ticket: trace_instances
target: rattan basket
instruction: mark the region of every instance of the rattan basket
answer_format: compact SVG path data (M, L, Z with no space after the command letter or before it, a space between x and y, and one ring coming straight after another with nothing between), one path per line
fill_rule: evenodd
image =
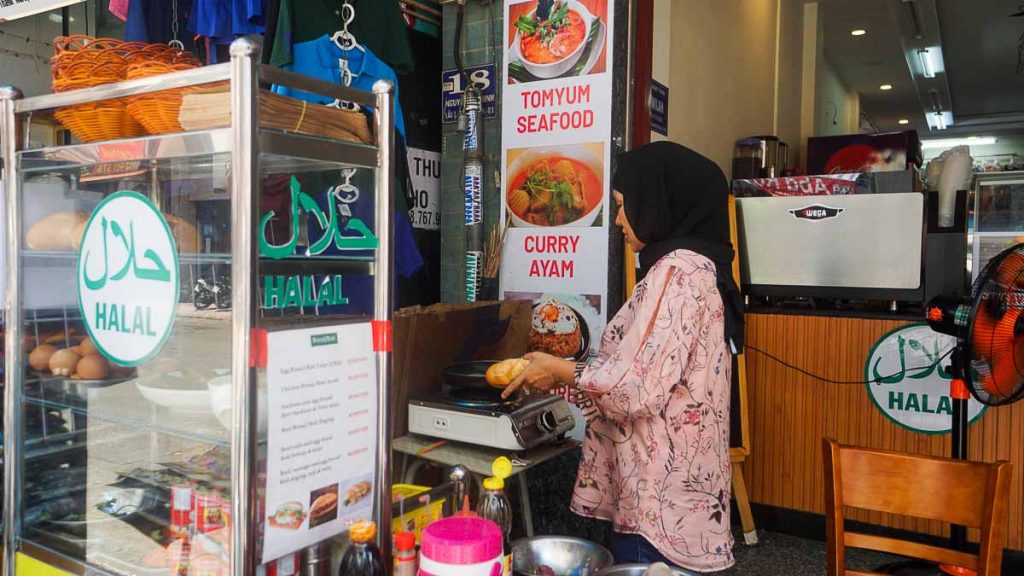
M54 43L54 56L52 63L53 92L62 92L194 67L200 64L191 54L166 45L128 42L107 38L95 38L79 35L55 38ZM181 129L177 122L177 110L180 106L181 92L171 90L159 93L130 98L113 99L66 107L55 112L55 117L79 139L87 142L101 140L135 137L150 133L163 133ZM138 69L134 75L129 75L129 69Z

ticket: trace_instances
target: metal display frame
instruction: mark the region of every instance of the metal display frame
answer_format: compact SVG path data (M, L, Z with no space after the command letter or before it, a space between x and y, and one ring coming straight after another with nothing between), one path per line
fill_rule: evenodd
M204 152L230 152L231 172L232 258L231 267L234 286L232 301L232 429L230 433L232 506L229 575L248 576L257 572L257 520L257 374L250 347L260 314L257 275L261 269L295 266L299 269L314 267L337 273L357 271L374 276L373 320L376 345L377 377L377 435L375 519L379 528L377 538L385 563L390 557L391 508L387 496L390 492L390 383L391 369L390 334L393 307L392 262L395 87L388 81L378 81L370 93L270 67L260 62L258 42L244 37L230 45L230 62L175 73L24 99L16 88L0 87L0 144L7 173L7 296L4 305L7 318L4 408L4 544L3 575L13 576L18 551L32 555L33 545L23 547L21 498L24 436L19 415L22 408L26 361L22 304L25 287L21 262L24 241L20 187L21 162L40 152L29 149L27 136L33 113L61 107L225 81L230 84L231 122L228 128L117 141L151 141L136 160L151 160L159 156L160 141L205 142ZM260 154L277 153L300 159L372 169L376 172L375 229L379 244L373 258L325 258L316 260L260 262L259 232ZM375 145L345 142L261 128L259 116L260 86L275 84L373 108ZM76 152L89 153L102 143L75 144ZM81 564L85 573L103 573L102 569ZM195 150L195 146L177 149Z
M1024 235L1024 222L1014 230L991 231L978 226L981 215L981 206L984 189L997 186L1011 186L1024 188L1024 171L1006 172L979 173L975 175L972 187L971 209L974 217L969 233L971 237L971 247L968 256L972 265L971 275L969 281L973 283L987 262L982 260L981 247L982 241L987 239L1004 241L1009 245L1019 238Z

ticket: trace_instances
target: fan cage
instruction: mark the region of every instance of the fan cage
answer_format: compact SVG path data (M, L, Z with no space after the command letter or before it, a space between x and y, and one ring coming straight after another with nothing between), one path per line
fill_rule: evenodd
M963 377L973 397L984 405L997 406L1010 404L1024 397L1024 330L1024 275L1024 243L1018 243L1000 253L989 261L976 280L972 288L970 321L966 337L958 343L966 353L963 357L969 360ZM994 394L983 385L986 378L994 378L994 372L998 371L997 376L1007 377L1009 368L995 367L991 358L985 358L974 346L976 328L979 322L979 314L992 314L996 322L1014 311L1018 311L1013 334L1023 339L1005 360L1012 361L1012 367L1017 379L1007 394ZM993 328L990 344L994 344L996 332Z

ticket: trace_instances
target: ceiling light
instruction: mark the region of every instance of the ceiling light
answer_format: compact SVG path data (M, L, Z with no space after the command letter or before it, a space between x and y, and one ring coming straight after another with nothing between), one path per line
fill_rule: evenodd
M855 29L851 31L851 35L854 36L862 36L866 34L868 32L864 29Z
M968 138L940 139L934 140L922 140L921 144L924 149L946 148L946 149L962 145L975 146L996 144L997 140L995 137L970 137Z
M910 123L909 119L899 119L898 122L898 124L902 125L906 125Z
M887 91L892 90L893 86L890 84L883 84L878 88L883 91Z
M926 78L934 78L936 74L936 68L934 58L932 52L928 49L922 49L917 51L920 62L922 74Z
M62 15L59 13L50 13L48 16L48 20L54 23L58 23L58 24L63 22ZM69 16L68 21L70 23L75 21L75 17Z

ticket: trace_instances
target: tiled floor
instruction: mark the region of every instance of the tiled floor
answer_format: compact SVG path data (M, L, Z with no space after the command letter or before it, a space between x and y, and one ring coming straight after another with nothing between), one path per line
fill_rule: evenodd
M734 568L716 574L727 575L760 576L809 576L826 575L826 551L824 542L800 538L771 532L759 531L759 544L754 547L741 544L742 538L738 536L734 554L737 562ZM857 570L873 570L894 560L892 556L852 550L847 554L847 568Z

